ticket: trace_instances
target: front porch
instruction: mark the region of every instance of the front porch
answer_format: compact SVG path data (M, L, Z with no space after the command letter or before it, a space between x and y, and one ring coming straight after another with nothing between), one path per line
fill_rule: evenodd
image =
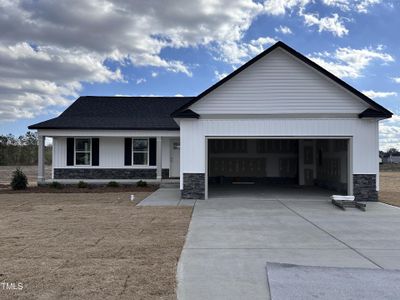
M180 145L179 132L155 132L138 131L120 132L96 132L68 131L52 133L48 130L44 131L39 130L38 156L38 184L46 184L55 181L65 184L73 184L83 181L93 184L105 184L111 181L115 181L122 184L134 184L141 180L151 183L157 183L174 184L179 183L180 161ZM44 166L45 137L53 138L52 170L50 179L45 177Z

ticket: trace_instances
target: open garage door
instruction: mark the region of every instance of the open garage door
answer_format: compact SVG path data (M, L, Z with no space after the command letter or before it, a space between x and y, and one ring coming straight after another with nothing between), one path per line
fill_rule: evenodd
M210 198L214 196L230 196L252 194L251 196L268 197L275 197L279 192L296 194L301 190L309 192L316 192L321 191L327 194L331 193L347 194L349 185L349 139L325 138L314 139L270 138L208 138L208 194Z

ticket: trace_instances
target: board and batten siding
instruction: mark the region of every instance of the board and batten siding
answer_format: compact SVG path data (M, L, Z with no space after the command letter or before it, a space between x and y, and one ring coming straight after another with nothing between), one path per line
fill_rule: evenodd
M95 166L83 167L84 168L130 168L124 165L124 138L120 137L99 137L99 166ZM53 160L53 168L70 168L72 167L66 165L66 137L53 137L53 145L54 149ZM162 168L170 168L170 161L169 154L170 152L169 145L170 138L162 138ZM80 166L72 166L73 169ZM149 166L149 168L155 168L155 166Z
M374 120L346 118L339 119L335 118L306 119L296 118L288 118L284 119L276 118L270 119L216 119L180 120L181 132L181 179L183 173L205 173L206 169L206 137L289 137L293 138L310 137L347 137L352 139L352 174L379 174L378 154L379 150L378 143L378 121ZM181 189L183 188L181 181Z
M254 114L321 113L327 114L340 113L360 113L368 107L365 103L330 79L323 75L282 49L276 49L217 88L194 104L190 108L200 115L215 114Z

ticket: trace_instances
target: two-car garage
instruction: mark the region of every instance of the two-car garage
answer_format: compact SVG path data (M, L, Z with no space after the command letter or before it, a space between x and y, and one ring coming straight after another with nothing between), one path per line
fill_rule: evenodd
M296 193L296 189L303 188L309 191L326 190L332 193L348 194L351 188L350 181L349 138L329 138L325 137L315 138L298 138L278 137L274 138L214 137L207 139L208 157L207 177L208 196L230 196L244 192L248 194L267 196L276 191L283 190Z

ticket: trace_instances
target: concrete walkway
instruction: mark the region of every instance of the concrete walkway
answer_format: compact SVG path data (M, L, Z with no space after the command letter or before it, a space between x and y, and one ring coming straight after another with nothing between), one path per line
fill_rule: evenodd
M368 203L366 212L353 209L342 211L332 206L325 196L307 198L306 194L299 192L296 196L276 198L270 200L238 198L219 198L196 202L186 242L178 266L178 299L269 299L265 266L267 261L314 266L377 268L400 269L400 209L380 203Z
M197 200L181 199L180 191L179 188L160 188L136 205L138 206L194 206Z

